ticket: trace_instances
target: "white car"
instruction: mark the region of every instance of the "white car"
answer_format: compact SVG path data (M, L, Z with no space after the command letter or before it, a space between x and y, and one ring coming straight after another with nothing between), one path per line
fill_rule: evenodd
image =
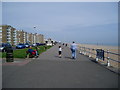
M34 46L36 46L35 42L33 45Z
M52 46L52 43L47 43L47 46Z
M30 46L27 42L25 45L26 49L27 48Z
M3 51L4 47L0 47L0 51Z

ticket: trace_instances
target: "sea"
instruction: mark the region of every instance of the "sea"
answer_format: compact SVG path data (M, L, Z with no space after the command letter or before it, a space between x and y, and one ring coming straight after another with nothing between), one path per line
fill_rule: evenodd
M113 46L117 47L120 46L120 43L80 43L83 44L93 45L104 46Z

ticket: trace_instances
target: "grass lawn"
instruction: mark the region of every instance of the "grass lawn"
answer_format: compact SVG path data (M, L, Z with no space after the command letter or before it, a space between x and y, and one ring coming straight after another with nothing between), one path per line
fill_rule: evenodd
M23 49L18 49L13 51L14 58L26 58L26 51L29 49L27 48ZM41 53L46 51L48 49L52 47L50 46L46 46L47 47L45 51L45 46L39 46L38 45L39 50L38 48L38 53L41 54ZM0 54L0 58L2 55L2 58L5 58L6 57L6 53L4 51L1 56L1 52ZM35 50L34 46L32 49Z

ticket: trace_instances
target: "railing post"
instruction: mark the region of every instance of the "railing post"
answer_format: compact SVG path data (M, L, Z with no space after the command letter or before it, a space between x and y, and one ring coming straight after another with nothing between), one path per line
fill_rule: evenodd
M82 46L81 48L81 55L82 53Z
M86 48L84 46L84 55L86 55Z
M96 51L96 61L98 62L99 59L97 55L97 49Z
M96 59L97 63L99 59L98 58L97 56Z
M90 53L91 49L89 47L89 59L91 56L91 51Z
M111 66L110 61L109 59L111 58L107 57L108 61L107 59L107 66Z
M81 50L82 50L80 46L80 55L82 53Z
M109 54L109 50L107 50L107 66L111 66L110 62L109 58L110 60Z
M84 51L82 46L82 54L84 54Z
M84 47L82 47L82 53L84 56Z
M87 48L86 47L87 51L86 49L87 54L85 55L89 56L89 49Z
M80 49L79 54L81 51L81 46Z

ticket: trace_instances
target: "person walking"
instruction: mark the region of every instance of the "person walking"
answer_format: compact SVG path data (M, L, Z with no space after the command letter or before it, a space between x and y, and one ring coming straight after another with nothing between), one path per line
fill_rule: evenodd
M72 53L72 59L76 59L76 54L77 46L73 40L73 43L72 43L70 48Z
M59 52L58 50L59 56L60 59L61 57L62 51L62 47L60 45L59 48Z

